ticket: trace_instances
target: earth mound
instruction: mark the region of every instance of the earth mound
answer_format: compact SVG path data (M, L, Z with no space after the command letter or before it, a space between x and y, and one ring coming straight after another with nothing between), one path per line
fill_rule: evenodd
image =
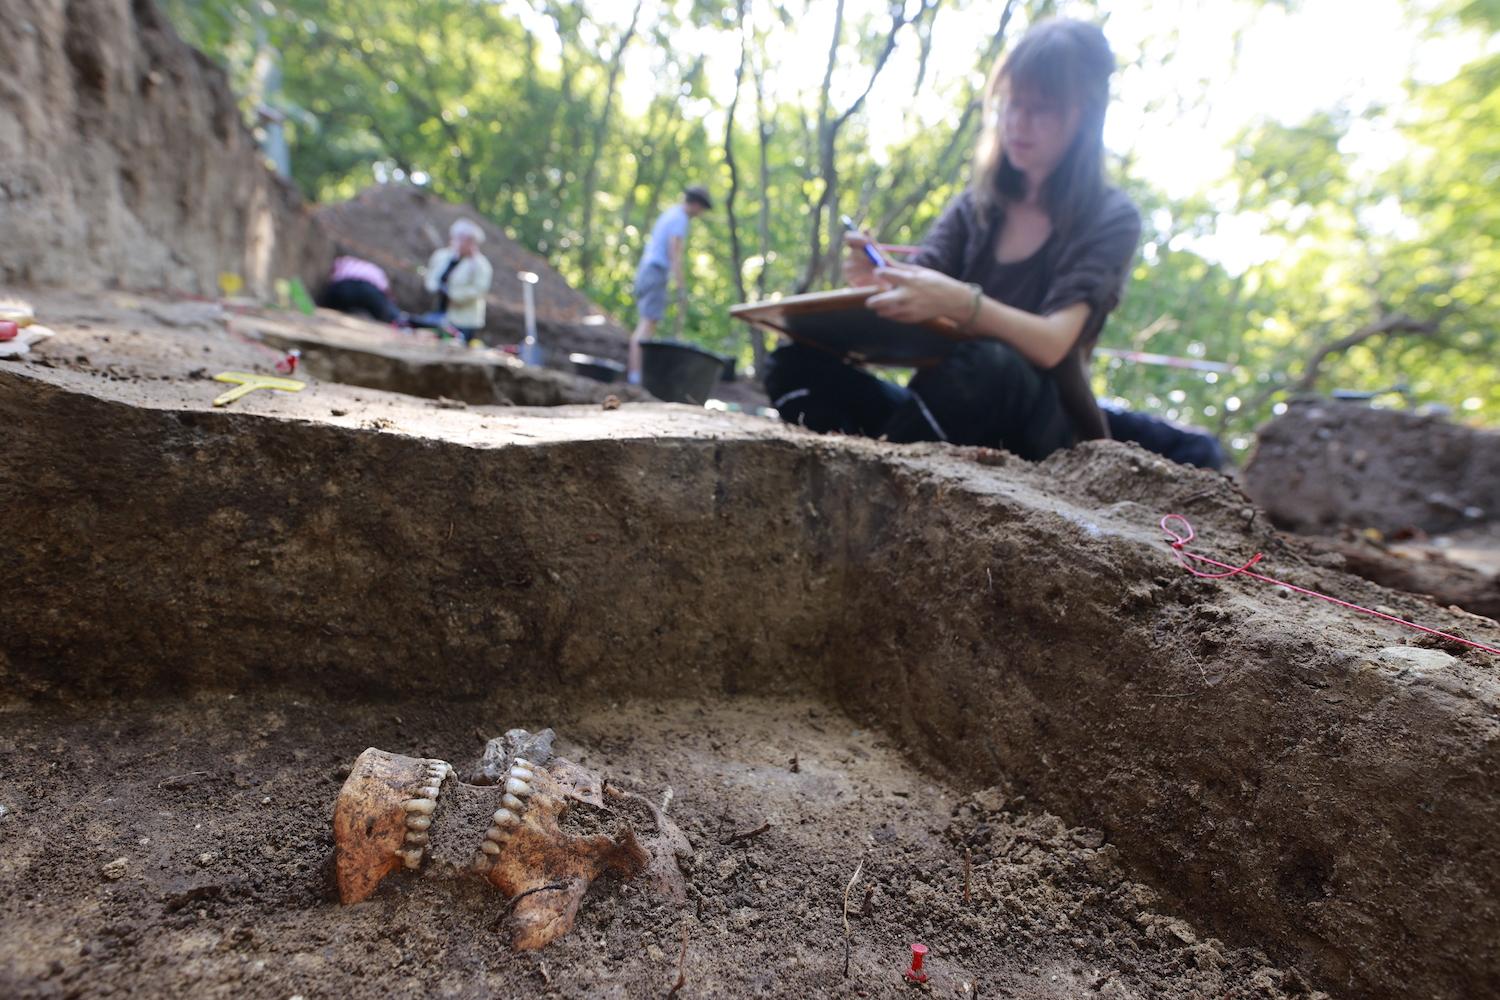
M0 35L5 65L0 77L0 218L4 218L4 239L0 241L0 284L105 288L158 288L204 295L216 293L220 272L238 274L253 295L269 297L275 279L295 276L310 284L323 279L332 252L296 191L267 170L223 72L181 40L154 4L129 0L0 0Z

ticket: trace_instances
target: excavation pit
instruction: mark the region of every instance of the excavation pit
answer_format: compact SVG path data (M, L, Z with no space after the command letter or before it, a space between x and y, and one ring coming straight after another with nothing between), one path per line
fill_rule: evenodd
M1497 988L1497 697L1493 659L1247 581L1195 580L1174 563L1156 524L1168 511L1191 517L1207 553L1240 560L1263 550L1274 576L1491 642L1494 626L1337 573L1273 531L1228 481L1112 444L1085 446L1035 466L992 452L815 437L763 421L668 406L445 409L426 400L318 381L299 394L256 393L217 411L214 384L184 374L175 329L138 308L129 316L58 323L45 355L0 367L0 495L8 520L0 677L9 693L0 740L6 851L0 861L0 992L24 996L189 992L599 996L665 994L682 974L679 996L898 995L913 939L931 946L926 968L941 995L1076 997L1483 996ZM365 747L458 761L509 727L556 728L562 752L660 803L692 839L688 907L669 913L626 885L600 885L569 936L530 956L510 953L493 924L504 905L480 884L399 877L367 903L340 909L326 893L331 814L344 770ZM843 893L862 858L866 867L850 895L850 974L844 979ZM246 347L206 329L197 334L216 362Z

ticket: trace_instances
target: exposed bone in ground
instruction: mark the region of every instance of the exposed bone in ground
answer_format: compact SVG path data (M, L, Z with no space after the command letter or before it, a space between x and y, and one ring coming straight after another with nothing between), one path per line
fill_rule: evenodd
M357 705L265 692L230 696L220 691L177 700L4 713L0 755L12 815L0 822L7 849L0 857L0 992L9 997L160 995L522 997L663 996L683 971L682 997L910 995L900 977L912 939L927 942L934 995L991 997L1281 1000L1319 995L1254 948L1228 946L1176 914L1171 900L1131 879L1105 831L1073 827L1002 788L965 793L914 767L891 741L816 700L748 697L581 704L521 697L494 702ZM478 879L396 878L365 904L339 907L325 878L331 805L352 755L365 740L414 746L430 758L461 757L476 745L475 730L501 716L561 724L560 750L619 786L659 800L672 788L669 814L693 842L682 907L633 883L605 879L585 899L573 931L540 951L513 953L505 933L506 900ZM850 977L843 979L842 891L861 858L865 871L852 896ZM764 835L727 844L726 839L769 822ZM118 880L101 871L123 857Z
M556 724L594 759L627 734L661 753L646 796L666 798L697 852L772 822L747 851L808 814L737 815L720 830L691 824L681 774L712 766L699 745L725 727L713 713L740 698L794 697L879 734L922 770L944 808L988 785L1105 837L1130 879L1154 884L1188 934L1266 953L1338 996L1483 996L1497 979L1496 690L1493 661L1474 651L1440 649L1395 627L1244 580L1205 582L1185 576L1161 543L1155 521L1168 510L1191 517L1208 554L1235 560L1263 550L1275 576L1492 642L1488 624L1338 573L1270 530L1228 481L1113 444L1089 445L1034 467L993 452L818 438L762 421L665 406L442 410L425 401L322 383L294 395L257 393L220 412L191 378L114 378L56 363L0 366L0 499L8 515L7 608L17 625L0 636L4 689L36 700L150 693L170 716L187 698L344 699L345 724L302 717L275 755L308 754L337 768L372 744L446 761L495 724ZM767 948L822 940L815 957L841 968L839 904L872 817L842 800L821 822L840 831L835 860L793 863L813 848L795 839L782 867L756 876L792 906L819 885L815 916L764 926L746 916L724 936L767 931ZM1015 945L1004 930L906 891L882 957L920 933ZM282 849L280 864L319 867L330 857L328 802L342 776L305 798L317 832ZM540 959L608 970L621 935L602 928L555 941ZM469 913L448 917L458 936L405 947L424 964L490 947ZM1225 984L1125 985L1142 996L1216 996L1256 979L1240 964ZM142 752L172 758L171 741L221 747L213 723L177 723ZM130 877L132 858L111 846L64 888ZM645 714L664 694L705 707L701 730ZM62 747L84 729L42 715L31 746ZM37 902L63 926L78 917L68 894L27 899L19 888L6 905ZM732 995L776 990L734 951ZM679 933L664 911L650 919L668 978ZM566 710L607 713L623 698L622 731L570 721ZM982 950L967 975L1008 968L1013 951ZM420 728L388 740L372 722L394 716ZM752 803L699 777L705 798ZM321 926L360 935L319 901ZM1040 968L1079 994L1053 953ZM212 750L155 780L203 770ZM883 989L873 957L860 988ZM795 801L810 811L819 793L801 785ZM989 862L971 845L971 881ZM94 328L84 337L150 341ZM976 835L982 806L954 836ZM26 827L48 842L65 839L55 828ZM813 754L791 747L801 776ZM475 699L460 711L434 697ZM1134 952L1119 941L1094 955ZM60 346L80 335L59 323Z
M454 769L446 761L417 759L370 748L360 755L340 791L334 812L334 862L340 902L353 905L371 897L386 878L400 869L483 879L505 895L515 946L523 951L544 947L571 930L579 907L595 881L606 875L629 880L649 871L648 887L680 905L684 897L679 861L692 853L682 833L643 797L612 788L596 774L552 753L553 731L545 730L535 736L521 729L491 741L471 780L448 780ZM648 822L631 824L631 807ZM584 832L574 832L581 825L594 827Z

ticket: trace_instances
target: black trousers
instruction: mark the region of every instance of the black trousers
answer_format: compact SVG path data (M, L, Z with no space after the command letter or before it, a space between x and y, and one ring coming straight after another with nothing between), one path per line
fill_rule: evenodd
M1180 427L1156 417L1129 411L1104 409L1111 436L1115 440L1135 442L1148 450L1181 464L1216 470L1222 468L1225 460L1224 452L1218 440L1208 433Z
M341 280L329 284L324 291L320 305L345 313L364 313L381 322L388 323L397 323L402 315L386 294L373 284L360 280Z
M905 389L822 351L798 345L782 347L770 356L764 381L773 404L786 421L820 432L837 431L900 442L945 441L957 444L1002 447L1028 460L1037 460L1074 442L1073 430L1053 380L1006 345L988 340L962 343L941 364L919 371Z

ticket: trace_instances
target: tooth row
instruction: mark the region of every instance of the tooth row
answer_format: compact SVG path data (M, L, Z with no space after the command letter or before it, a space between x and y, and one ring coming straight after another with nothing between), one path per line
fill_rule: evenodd
M442 761L429 761L423 778L424 784L419 788L415 797L402 802L405 818L406 831L403 845L395 852L408 870L418 868L429 841L429 830L443 781L453 772L451 766Z
M520 824L525 805L524 799L533 794L529 783L534 777L531 762L521 758L515 758L506 782L501 807L494 812L492 824L487 831L474 860L474 867L482 872L490 869L497 860L512 830Z

